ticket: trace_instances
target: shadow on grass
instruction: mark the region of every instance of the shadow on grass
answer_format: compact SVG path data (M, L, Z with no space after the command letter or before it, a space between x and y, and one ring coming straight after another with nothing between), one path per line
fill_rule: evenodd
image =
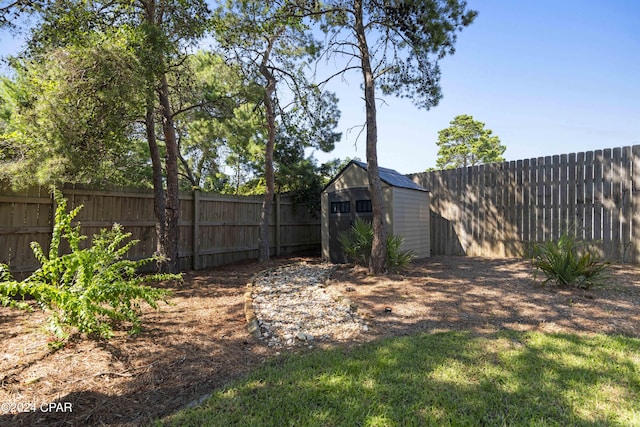
M352 349L319 350L308 355L281 358L215 394L201 406L173 416L164 423L171 426L203 425L293 425L316 426L353 425L415 426L430 425L632 425L640 420L640 361L637 357L640 341L632 338L599 336L585 337L570 335L504 332L491 337L478 337L462 331L389 339Z

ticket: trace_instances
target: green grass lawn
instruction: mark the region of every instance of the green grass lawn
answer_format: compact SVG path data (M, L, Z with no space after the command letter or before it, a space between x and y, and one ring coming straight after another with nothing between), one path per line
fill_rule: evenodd
M490 337L475 337L462 331L433 334L423 334L374 342L352 349L316 350L307 354L282 356L262 368L216 392L200 406L183 411L161 421L157 425L180 426L408 426L456 425L483 426L640 426L640 340L626 337L504 332Z

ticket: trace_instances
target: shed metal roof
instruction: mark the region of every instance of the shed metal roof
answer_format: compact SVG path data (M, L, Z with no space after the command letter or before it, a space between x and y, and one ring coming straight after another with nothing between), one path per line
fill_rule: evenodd
M389 185L400 188L404 188L419 191L428 192L428 190L417 184L406 176L392 169L379 167L379 172L381 180ZM352 160L332 179L330 183L325 186L325 188L327 187L341 175L343 171L347 169L352 163L367 171L367 164L364 162Z
M410 179L406 176L392 169L380 167L379 168L380 179L390 185L395 187L404 188L421 191L428 191L428 190L417 184ZM367 169L367 164L363 162L359 161L352 161L354 163L362 168L366 171Z

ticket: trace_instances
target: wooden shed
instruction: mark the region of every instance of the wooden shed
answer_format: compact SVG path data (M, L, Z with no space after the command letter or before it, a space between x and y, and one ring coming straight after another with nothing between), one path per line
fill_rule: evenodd
M372 218L372 208L368 182L366 162L351 161L324 188L321 195L322 217L321 221L322 251L322 258L339 264L347 261L338 239L338 235L349 228L357 217L368 219ZM429 191L415 183L407 177L394 170L380 167L379 171L382 184L386 210L387 231L404 237L403 250L412 250L417 258L424 258L430 256L430 222Z

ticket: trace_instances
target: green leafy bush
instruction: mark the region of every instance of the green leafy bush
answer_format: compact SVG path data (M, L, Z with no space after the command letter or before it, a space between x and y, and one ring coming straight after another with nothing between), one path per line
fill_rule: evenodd
M30 309L30 305L24 302L25 297L31 296L42 309L50 313L49 320L50 328L59 341L68 337L68 327L76 327L79 332L110 339L113 334L113 327L120 322L128 322L130 326L129 332L133 334L139 332L141 324L139 316L141 312L140 304L143 300L153 308L158 308L158 301L167 302L169 291L148 286L143 283L165 280L181 280L181 275L159 274L137 275L139 267L160 259L155 257L134 261L123 258L127 251L139 241L135 240L127 241L132 233L125 233L118 223L109 230L104 229L94 236L89 247L81 249L79 243L87 237L80 234L80 226L70 224L83 206L66 213L67 202L58 191L54 189L54 197L57 205L54 226L48 255L37 242L31 242L31 248L42 267L21 282L12 279L8 266L0 264L0 303L24 309ZM68 241L71 253L59 255L60 245L63 238ZM20 296L22 301L15 298Z
M538 272L542 271L546 276L545 284L552 281L560 285L572 285L579 288L588 289L601 283L610 264L605 261L601 261L597 255L586 247L577 243L568 233L564 233L557 241L551 241L543 243L536 243L531 245L531 252L536 278Z
M350 229L339 234L338 239L348 260L362 266L368 266L370 257L373 239L373 229L372 224L358 217L354 222ZM402 236L389 234L387 238L387 267L391 269L401 269L407 267L413 258L413 251L400 249L404 240Z

